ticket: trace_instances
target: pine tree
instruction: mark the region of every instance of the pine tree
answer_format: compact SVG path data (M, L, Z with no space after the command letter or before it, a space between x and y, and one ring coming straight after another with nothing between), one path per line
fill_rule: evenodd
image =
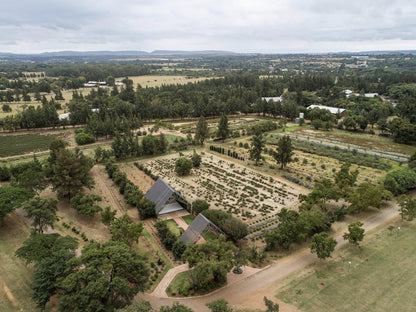
M207 122L203 116L201 116L197 124L196 128L195 137L195 141L199 141L201 144L202 147L205 140L209 135L208 123Z
M286 165L288 163L292 161L293 149L293 148L290 137L286 135L279 139L277 150L278 151L273 154L274 159L276 160L278 164L281 164L281 169L283 169Z
M222 115L218 125L217 137L223 140L223 143L225 140L229 135L228 119L226 115Z
M265 142L261 133L256 134L258 135L253 136L250 151L250 159L251 159L255 160L255 164L258 165L258 162L261 158L261 154L263 149L265 145Z

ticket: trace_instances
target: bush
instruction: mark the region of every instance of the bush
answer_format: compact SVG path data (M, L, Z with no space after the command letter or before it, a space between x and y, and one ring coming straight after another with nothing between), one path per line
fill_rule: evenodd
M216 225L230 238L234 241L244 238L248 233L247 225L235 218L231 214L218 210L204 210L203 215Z
M154 225L158 232L161 241L165 248L169 250L172 250L173 246L177 241L177 239L175 235L170 231L165 221L159 221Z
M202 160L201 156L194 151L191 159L192 161L193 167L198 168L199 168Z
M209 209L209 204L204 200L198 200L200 199L196 200L192 203L192 212L197 215L198 214L208 209Z
M384 182L384 188L389 191L395 195L402 194L409 190L416 188L416 173L408 167L399 167L394 169L386 175Z
M77 134L76 133L75 140L78 145L82 145L94 143L95 142L95 138L90 134L83 132L81 132Z
M187 175L189 174L191 170L193 165L192 160L185 157L179 157L175 162L175 171L178 175L182 176Z
M1 166L0 169L0 181L9 181L11 177L10 171L9 171L8 167L5 166Z

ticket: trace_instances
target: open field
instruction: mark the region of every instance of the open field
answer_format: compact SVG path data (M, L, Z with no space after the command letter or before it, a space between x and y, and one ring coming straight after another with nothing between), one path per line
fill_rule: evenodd
M416 268L416 251L414 243L414 238L416 234L416 225L412 223L402 223L398 221L392 225L393 230L389 230L387 225L366 235L362 244L362 249L347 245L335 252L334 258L325 262L318 262L292 275L282 282L281 286L276 291L276 298L294 305L303 311L405 311L413 311L416 304L416 298L413 291L416 280L415 272ZM400 225L400 232L396 229Z
M184 84L191 83L208 79L208 78L204 77L198 78L189 78L185 76L179 76L181 75L175 76L168 75L166 76L149 75L147 76L135 76L127 77L133 81L133 85L136 89L137 84L139 84L143 87L159 87L163 85L178 84ZM116 78L116 81L120 81L124 79L124 77Z
M48 150L50 144L53 140L57 139L59 135L44 134L36 133L31 134L20 134L0 135L0 157L14 156L29 153L34 153L42 151Z
M143 165L157 175L164 179L184 196L190 203L196 199L205 199L215 208L230 212L244 221L249 222L273 216L283 207L294 208L298 203L298 194L307 191L302 188L289 182L279 180L275 177L270 176L253 171L240 164L219 157L205 152L202 156L202 164L200 168L192 170L191 176L178 177L174 172L174 164L177 154L140 161ZM184 156L190 156L189 152Z

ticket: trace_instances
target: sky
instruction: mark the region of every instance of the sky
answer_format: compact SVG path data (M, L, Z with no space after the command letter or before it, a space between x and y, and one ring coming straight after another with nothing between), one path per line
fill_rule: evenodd
M0 13L0 52L25 53L34 53L71 50L75 51L130 50L144 51L163 50L220 50L237 52L276 53L332 52L382 50L416 50L416 5L413 0L243 0L125 0L121 1L105 0L56 1L44 0L13 0L3 4Z

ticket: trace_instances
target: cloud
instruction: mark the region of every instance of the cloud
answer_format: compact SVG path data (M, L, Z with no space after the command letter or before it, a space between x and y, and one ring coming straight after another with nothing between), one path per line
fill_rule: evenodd
M278 1L266 0L247 1L189 0L166 1L158 0L126 0L121 2L109 0L95 1L87 0L74 2L42 0L36 1L22 0L8 3L0 12L0 46L8 52L34 52L64 50L139 50L170 49L181 50L218 49L245 52L316 52L332 50L364 50L359 47L382 47L384 42L387 48L400 49L416 41L416 6L405 0L390 1L384 0L338 0L282 0Z

